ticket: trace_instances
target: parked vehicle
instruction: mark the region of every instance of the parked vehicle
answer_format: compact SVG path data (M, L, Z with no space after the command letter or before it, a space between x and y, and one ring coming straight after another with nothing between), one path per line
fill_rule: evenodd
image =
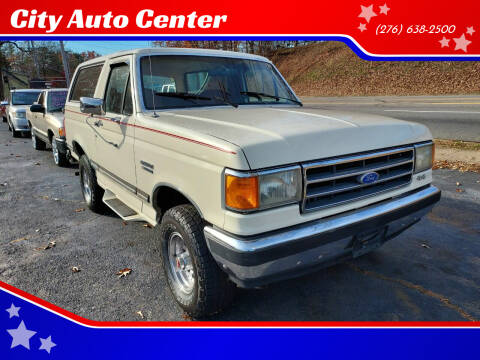
M168 283L177 301L183 309L195 317L217 312L230 302L236 285L243 287L257 287L279 280L300 275L372 251L420 220L440 198L440 191L431 184L434 147L429 129L422 125L373 115L306 109L271 62L259 56L230 52L184 49L144 49L117 53L85 62L77 68L65 108L65 124L68 146L80 166L80 180L84 198L90 209L98 211L105 203L124 220L144 221L154 226L153 234L161 245L161 256Z
M6 109L8 105L8 101L1 101L0 104L0 116L2 117L2 121L5 122L7 122L7 113Z
M28 134L30 131L26 117L26 109L36 101L42 89L17 89L10 91L10 96L9 103L7 107L7 119L8 125L13 137L19 137L23 134Z
M60 88L46 89L41 92L37 100L27 111L27 118L29 126L31 130L32 144L35 150L44 150L47 144L51 147L54 160L58 166L66 166L68 163L67 149L65 139L65 131L63 122L64 118L63 110L64 110L68 89Z

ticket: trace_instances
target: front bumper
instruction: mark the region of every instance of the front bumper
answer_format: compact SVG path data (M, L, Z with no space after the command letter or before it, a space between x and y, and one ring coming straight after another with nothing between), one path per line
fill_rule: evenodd
M217 262L229 275L232 280L242 287L256 287L287 278L298 276L363 254L375 249L416 223L440 200L441 194L440 190L433 186L427 186L395 198L342 214L256 236L242 237L225 233L214 227L206 226L204 232L209 249Z
M25 118L23 118L13 117L11 121L12 123L12 125L15 130L15 131L24 132L29 132L30 130L30 128L28 124L28 120Z

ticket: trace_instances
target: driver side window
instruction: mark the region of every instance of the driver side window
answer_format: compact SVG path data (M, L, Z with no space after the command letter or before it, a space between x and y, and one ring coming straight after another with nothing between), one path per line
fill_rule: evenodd
M107 113L109 112L119 114L123 114L124 104L127 111L132 106L127 103L131 101L131 92L126 89L130 86L129 77L129 66L125 64L114 66L111 70L105 95L105 109ZM123 103L126 99L126 104Z

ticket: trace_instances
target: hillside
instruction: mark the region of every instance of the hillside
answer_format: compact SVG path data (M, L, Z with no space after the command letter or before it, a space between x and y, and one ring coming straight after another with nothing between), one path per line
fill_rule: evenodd
M346 45L340 42L324 42L296 48L280 50L270 57L299 96L360 96L383 95L451 95L474 94L480 93L480 62L375 62L362 60Z

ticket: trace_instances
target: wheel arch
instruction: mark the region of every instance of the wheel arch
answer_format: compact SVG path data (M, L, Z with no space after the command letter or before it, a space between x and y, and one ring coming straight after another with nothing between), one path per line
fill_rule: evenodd
M175 186L169 183L162 182L156 184L153 189L152 194L151 201L152 205L157 212L157 217L159 221L160 221L166 211L171 208L178 205L185 204L189 204L193 205L199 214L202 219L205 219L200 208L196 202L189 196L187 195Z

